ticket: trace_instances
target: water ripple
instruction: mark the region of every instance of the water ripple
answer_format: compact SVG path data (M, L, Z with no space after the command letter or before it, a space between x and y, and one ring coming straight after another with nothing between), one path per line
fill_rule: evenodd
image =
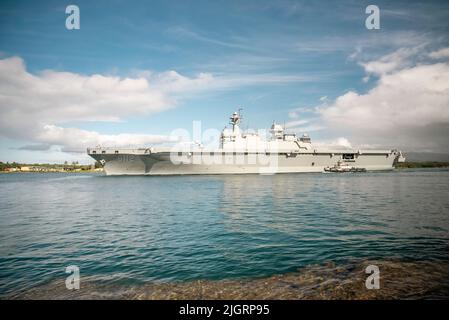
M449 261L449 171L441 170L406 171L344 175L298 174L266 176L251 175L245 176L109 177L92 174L16 174L0 175L2 198L0 205L0 296L13 293L45 283L66 279L65 266L78 264L83 277L129 282L162 281L186 281L202 279L218 280L265 277L328 261L341 262L351 259L379 259L393 257L415 261Z

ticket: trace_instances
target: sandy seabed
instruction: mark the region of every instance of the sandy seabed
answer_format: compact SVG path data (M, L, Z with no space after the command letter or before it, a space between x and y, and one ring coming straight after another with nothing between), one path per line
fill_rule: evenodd
M79 290L70 291L66 289L64 279L46 284L26 291L11 295L9 299L160 299L164 300L171 299L283 299L293 300L302 299L342 299L346 300L363 299L449 299L449 262L438 262L434 261L420 262L407 262L396 260L361 260L338 265L331 262L321 265L312 265L302 268L296 272L262 278L238 280L200 280L184 282L150 282L133 286L110 284L103 281L97 281L92 278L86 279L81 278L81 286ZM369 265L375 265L379 267L380 273L380 288L368 290L365 285L366 278L370 275L365 273L365 268Z

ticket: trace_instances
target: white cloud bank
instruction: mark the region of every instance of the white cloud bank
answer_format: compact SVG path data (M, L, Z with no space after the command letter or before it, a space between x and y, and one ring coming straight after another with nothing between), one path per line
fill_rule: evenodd
M448 58L449 56L449 48L442 48L442 49L432 52L429 55L430 58L437 59Z
M321 147L325 149L335 150L340 149L352 149L353 147L348 139L347 139L343 137L340 137L334 140L329 140L314 142L314 145L317 146Z
M361 63L368 75L374 75L379 77L375 86L365 94L350 91L340 96L330 103L317 107L321 122L325 124L327 128L346 136L355 144L370 143L378 145L404 148L408 150L438 151L449 152L449 64L445 62L433 63L415 62L421 61L420 57L424 55L422 48L418 50L410 49L401 49L378 60L365 63ZM449 48L444 48L429 55L438 58L445 57Z
M60 126L67 122L78 121L118 121L130 115L149 114L166 110L175 106L174 95L206 86L213 78L207 74L200 74L195 78L187 78L173 71L157 74L147 74L147 78L142 76L137 78L123 78L112 76L95 75L86 76L68 72L45 71L37 76L27 72L23 60L15 57L0 60L0 135L15 139L21 139L39 143L24 149L31 149L43 150L44 146L59 145L70 151L82 151L89 145L105 144L124 145L154 143L170 141L170 137L148 135L124 134L111 136L74 128L67 128Z
M177 141L175 137L160 135L130 134L122 134L110 135L100 134L97 132L84 130L76 128L64 128L53 125L45 125L42 132L36 137L36 140L45 142L44 146L58 145L63 147L61 151L70 152L85 152L85 146L95 146L97 145L110 146L146 145L162 143L166 142ZM37 146L31 145L24 149L32 150Z

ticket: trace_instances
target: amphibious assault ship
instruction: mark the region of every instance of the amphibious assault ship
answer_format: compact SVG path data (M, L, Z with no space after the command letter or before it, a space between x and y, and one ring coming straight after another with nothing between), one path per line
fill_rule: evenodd
M218 148L210 149L205 148L199 143L184 147L113 148L100 146L87 149L87 154L103 164L106 175L169 175L192 174L265 174L311 172L325 172L326 168L334 167L340 165L347 165L360 171L385 170L392 170L396 162L402 162L406 160L399 150L365 150L339 149L333 150L322 148L315 148L312 144L311 139L306 133L299 138L293 133L287 133L280 124L273 123L270 130L270 137L266 140L256 133L242 132L240 128L241 117L240 112L234 112L230 118L231 128L224 128L221 134Z

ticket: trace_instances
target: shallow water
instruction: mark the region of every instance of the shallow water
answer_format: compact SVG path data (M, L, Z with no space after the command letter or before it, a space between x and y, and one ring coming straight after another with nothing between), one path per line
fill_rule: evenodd
M331 262L341 266L353 259L375 259L381 261L396 259L402 263L414 262L445 263L449 260L449 170L397 170L399 171L358 174L286 174L270 176L250 175L146 177L107 177L96 174L56 173L0 174L0 295L6 297L15 296L35 287L64 282L66 265L79 265L81 277L111 286L139 286L151 283L187 283L197 280L223 281L243 279L249 280L294 272L316 264Z
M449 299L449 263L437 261L427 262L406 262L398 260L355 260L336 265L332 263L306 266L295 272L261 278L233 280L199 280L164 282L148 281L142 284L132 285L128 283L119 284L96 280L95 278L83 278L80 290L66 290L63 278L12 296L15 299L157 299L161 300L174 299L183 299L192 300L205 299L210 300L217 299L226 300L237 299L241 300L286 299L290 300L319 299L342 299L346 300L357 299ZM366 266L378 265L380 272L379 288L370 290L366 288L365 283L367 276L365 272Z

